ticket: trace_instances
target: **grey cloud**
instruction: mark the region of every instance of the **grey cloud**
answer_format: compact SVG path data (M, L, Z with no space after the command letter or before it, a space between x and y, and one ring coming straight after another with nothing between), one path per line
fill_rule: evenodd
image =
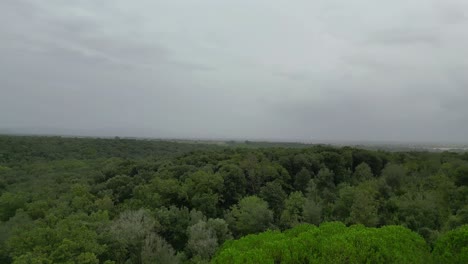
M93 135L111 135L204 138L278 139L287 140L389 140L468 141L467 99L468 43L468 4L461 0L427 0L379 2L368 0L349 1L329 0L286 2L273 2L242 0L230 3L213 0L193 1L114 1L4 0L0 9L0 129L39 131Z
M468 19L468 12L466 9L466 3L461 3L463 2L458 1L458 3L446 4L441 4L439 9L441 21L445 22L445 23L453 25L456 24L460 24L464 22Z
M429 29L421 29L419 30L408 27L406 28L395 29L385 30L381 31L370 34L369 39L369 43L374 43L386 45L403 45L420 44L437 45L440 41L440 33L436 31Z
M292 71L286 72L278 71L280 72L275 72L271 73L275 76L278 76L284 78L294 81L301 81L305 80L309 78L309 74L308 74L304 72L296 71Z

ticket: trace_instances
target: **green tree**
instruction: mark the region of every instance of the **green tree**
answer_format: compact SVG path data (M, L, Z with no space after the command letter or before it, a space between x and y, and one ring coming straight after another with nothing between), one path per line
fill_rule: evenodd
M155 233L149 233L146 237L143 243L141 254L141 264L176 264L181 262L181 259L179 255L177 255L175 251L170 244L169 244L162 238Z
M310 198L307 198L304 203L303 208L303 221L310 224L319 225L322 221L322 205L314 200Z
M178 208L174 206L170 206L169 208L165 207L161 207L160 209L156 210L155 215L157 220L160 224L160 230L159 234L167 241L177 250L182 250L185 246L187 240L187 236L186 232L189 225L191 221L191 215L188 208L184 207Z
M303 192L293 192L288 197L285 202L285 208L281 216L280 221L283 227L292 227L298 224L303 222L303 212L304 206L306 202L306 199L302 193Z
M373 176L370 166L363 162L364 163L359 164L355 169L352 180L351 181L352 184L355 185L359 184L361 182L370 180L374 177Z
M155 231L159 224L155 220L148 211L142 209L135 211L126 211L120 214L118 218L114 220L109 229L114 241L117 241L119 245L123 246L125 250L123 255L119 256L121 261L131 260L135 262L141 262L141 256L140 254L145 238Z
M350 213L349 217L346 222L356 224L362 224L366 226L372 227L377 225L379 221L378 212L378 202L376 199L377 193L378 193L374 184L370 182L364 182L354 189L353 200L352 205L350 209Z
M193 207L201 211L206 215L212 217L217 216L218 206L219 201L220 203L220 197L219 193L221 193L223 186L223 180L222 176L218 174L208 173L204 171L200 170L190 175L186 180L185 185L186 191Z
M317 185L318 190L322 190L326 188L329 189L334 189L335 187L334 178L335 176L333 172L327 168L322 168L318 173L315 180Z
M393 164L387 164L383 170L382 172L382 176L384 179L386 183L391 189L393 191L399 191L401 187L403 179L406 177L406 173L405 169L401 165Z
M255 235L248 235L238 240L227 242L214 258L212 263L321 263L427 263L431 261L429 249L421 237L405 228L397 226L389 226L381 228L367 228L363 226L355 226L347 227L341 223L334 223L324 223L319 227L307 225L300 225L282 233L275 231L269 231Z
M236 203L245 195L247 182L244 173L240 167L232 164L222 166L217 173L223 178L224 182L224 190L223 195L224 201L224 205L228 207Z
M206 221L200 221L193 225L188 228L188 235L187 250L191 255L199 258L202 260L209 260L215 253L219 245L218 242L215 231L207 225Z
M273 215L272 211L268 209L268 203L256 196L249 196L244 198L237 204L239 205L234 205L228 213L226 219L231 228L235 231L235 234L240 236L252 233L257 233L265 230L271 226L273 219Z
M11 216L12 218L15 214L17 209L23 208L26 202L26 198L24 194L18 193L4 192L0 197L0 221L7 221Z
M312 176L308 169L307 170L304 166L296 175L294 181L294 186L295 190L300 191L304 193L310 180L311 180Z
M433 256L436 263L468 263L468 225L464 225L454 230L448 232L440 237L435 244L433 252Z
M269 206L273 211L275 218L279 218L280 215L284 207L284 201L287 197L287 195L284 191L281 185L278 181L272 181L274 182L269 182L264 186L261 188L260 193L260 197L267 202Z

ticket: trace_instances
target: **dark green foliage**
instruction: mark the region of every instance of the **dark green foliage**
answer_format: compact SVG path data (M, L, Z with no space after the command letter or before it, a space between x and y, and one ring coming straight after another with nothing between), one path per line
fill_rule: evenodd
M356 167L352 178L351 183L356 184L361 183L359 182L367 181L373 178L374 176L372 173L371 169L368 164L363 162Z
M305 192L307 185L311 179L312 177L311 173L304 167L295 175L294 183L293 187L294 185L295 190L299 190L300 191Z
M9 218L14 216L16 212L16 210L21 208L25 205L26 201L25 196L24 194L16 193L4 192L0 197L0 221L7 221Z
M278 218L280 215L284 207L284 202L287 197L287 195L284 191L281 185L278 181L273 181L275 182L268 182L265 186L261 188L260 193L260 197L268 203L270 209L272 209L276 218Z
M373 174L375 175L379 175L385 164L385 162L382 158L382 157L381 153L365 150L355 150L352 155L353 161L353 169L356 170L356 167L363 163L367 164L371 169Z
M246 183L247 185L246 179L244 173L240 167L232 164L228 164L221 167L217 173L223 178L224 184L224 190L223 194L224 200L224 206L230 206L236 203L245 195L246 191Z

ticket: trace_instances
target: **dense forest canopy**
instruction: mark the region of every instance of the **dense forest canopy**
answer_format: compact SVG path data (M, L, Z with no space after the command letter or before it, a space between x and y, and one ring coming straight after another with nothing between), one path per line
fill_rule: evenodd
M0 136L0 263L207 263L295 263L299 262L334 263L390 262L399 263L468 263L468 153L390 152L318 145L237 143L214 144L153 140Z

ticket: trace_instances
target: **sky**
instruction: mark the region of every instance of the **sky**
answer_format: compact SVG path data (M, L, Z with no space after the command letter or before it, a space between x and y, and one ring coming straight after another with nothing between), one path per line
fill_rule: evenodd
M349 141L468 142L468 0L400 0L386 1L364 0L298 0L294 1L248 0L140 0L136 1L120 0L1 0L0 5L0 131L98 136L122 136L170 138L232 139L305 141Z

